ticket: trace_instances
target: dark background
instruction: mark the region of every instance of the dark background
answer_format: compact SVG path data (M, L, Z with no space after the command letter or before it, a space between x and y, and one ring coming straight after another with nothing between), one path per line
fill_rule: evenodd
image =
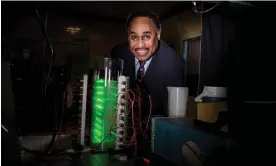
M152 11L159 15L162 22L162 39L170 45L181 55L186 51L182 41L200 37L200 49L194 46L194 56L201 55L194 63L201 67L198 70L191 68L187 76L187 85L196 88L190 96L195 96L202 90L204 85L219 86L229 86L230 110L231 114L232 130L235 135L247 135L241 139L252 139L257 129L260 141L266 138L273 124L272 113L276 110L274 105L252 104L245 104L246 101L275 101L275 55L274 46L275 28L274 21L275 15L273 3L255 2L241 4L224 2L212 11L203 14L195 13L192 9L192 2L130 2L126 3L98 2L2 2L2 57L11 64L11 75L16 113L19 118L18 123L27 130L31 124L37 128L31 130L38 132L41 128L46 131L52 130L55 122L53 116L55 109L60 110L63 90L68 81L81 78L82 74L92 69L95 57L101 57L110 56L110 52L113 47L126 41L125 22L127 16L136 11ZM51 56L49 49L37 20L35 8L39 11L40 20L44 25L55 53L45 102L43 91L45 78L49 67ZM22 61L20 57L22 42L27 44L32 53L32 57L27 61ZM203 8L207 9L215 5L215 2L205 3ZM80 28L78 32L67 31L68 27ZM2 96L11 92L2 87ZM5 70L0 73L5 75ZM192 54L187 57L191 59Z

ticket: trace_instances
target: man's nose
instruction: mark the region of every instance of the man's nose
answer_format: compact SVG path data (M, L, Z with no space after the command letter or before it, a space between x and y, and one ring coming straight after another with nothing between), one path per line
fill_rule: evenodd
M139 39L137 45L139 48L143 48L144 46L145 45L143 40L141 39Z

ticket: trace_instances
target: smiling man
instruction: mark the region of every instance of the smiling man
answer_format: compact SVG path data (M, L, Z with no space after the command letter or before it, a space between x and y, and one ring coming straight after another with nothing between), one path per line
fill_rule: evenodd
M149 60L153 54L154 54L158 47L158 42L160 39L160 27L154 23L154 22L151 18L147 17L143 17L139 16L141 17L135 17L129 24L127 28L128 29L129 43L131 52L134 54L137 59L138 60L142 62Z
M143 104L143 116L147 116L149 111L149 102L147 102L147 95L150 95L152 100L152 114L167 115L167 100L168 96L167 87L171 86L176 87L180 87L184 86L184 59L180 56L171 48L160 39L161 33L161 25L157 16L153 13L144 13L138 12L128 17L126 24L126 28L128 36L128 43L119 46L113 49L111 53L113 57L124 59L124 68L123 75L130 77L131 88L140 89L143 93L144 102Z

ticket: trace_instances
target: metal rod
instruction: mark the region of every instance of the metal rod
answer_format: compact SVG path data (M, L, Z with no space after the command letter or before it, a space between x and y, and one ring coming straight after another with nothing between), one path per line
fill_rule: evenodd
M87 97L87 93L88 79L88 75L86 74L84 74L83 79L83 86L82 101L82 106L81 121L81 134L80 143L83 147L85 144L85 135L86 119L86 113Z

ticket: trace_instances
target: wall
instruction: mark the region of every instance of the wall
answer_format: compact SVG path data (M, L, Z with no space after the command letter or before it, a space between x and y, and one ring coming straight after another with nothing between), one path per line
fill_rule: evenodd
M92 20L85 23L67 18L63 18L51 15L50 13L47 20L47 32L57 56L54 58L54 65L66 65L70 59L75 68L79 68L79 72L86 71L89 67L93 67L94 57L104 57L109 56L110 50L116 45L123 42L127 39L124 25L117 25L112 23L96 22ZM179 15L162 22L162 40L173 45L179 54L182 54L183 40L199 36L201 31L201 16L191 11L186 11ZM26 17L20 20L16 26L12 40L16 41L21 38L29 38L35 41L33 44L37 55L39 57L44 54L44 37L35 17ZM80 26L82 29L80 33L72 35L64 30L67 25ZM45 15L41 17L44 24L45 21ZM48 62L51 55L47 54ZM48 47L46 48L46 49L49 54ZM87 42L85 44L85 38Z
M183 40L192 38L197 37L201 35L201 15L196 13L191 10L187 10L179 15L171 18L162 22L162 40L163 40L169 44L173 44L176 50L179 54L182 54L183 44Z
M85 24L74 20L56 17L49 14L47 21L47 32L54 50L56 54L53 65L64 65L68 63L68 58L70 57L72 61L78 61L76 65L80 67L86 66L86 68L93 66L93 61L95 56L104 57L109 56L109 52L116 44L121 43L126 40L126 36L124 28L124 25L117 25L112 23L96 22L92 20ZM30 38L33 42L33 47L35 50L36 54L40 54L39 56L43 55L44 51L44 37L42 33L41 29L35 17L26 17L28 18L21 19L16 26L12 37L13 41L17 41L22 38ZM65 27L68 25L78 26L81 28L81 32L73 35L68 32L66 32ZM43 18L43 23L45 23L45 16L41 18ZM46 51L50 48L46 47ZM45 56L50 58L50 55Z
M169 19L162 22L162 40L163 40L168 44L172 44L175 48L175 49L182 57L183 47L183 40L194 38L200 36L201 36L202 23L201 22L201 14L198 14L190 10L184 12L179 15ZM187 85L190 89L189 92L189 96L187 108L187 116L190 117L196 117L196 105L194 101L194 96L193 94L197 91L197 87L198 75L192 75L186 77ZM190 86L191 83L194 86Z

